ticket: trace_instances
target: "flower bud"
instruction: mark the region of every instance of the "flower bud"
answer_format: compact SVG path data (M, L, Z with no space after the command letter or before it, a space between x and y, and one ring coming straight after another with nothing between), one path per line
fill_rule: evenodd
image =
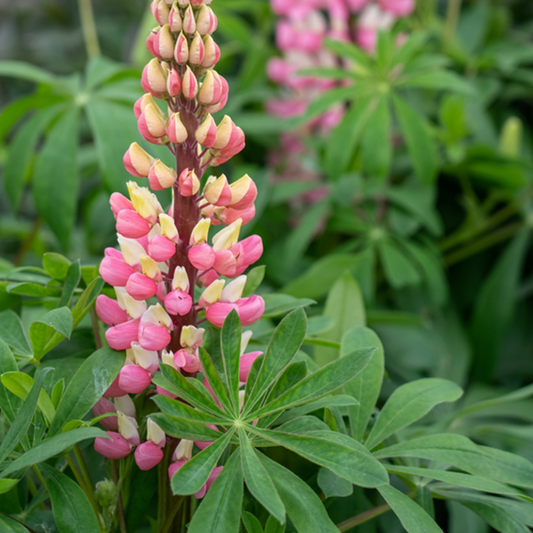
M212 283L219 278L218 274L214 269L210 269L199 277L197 281L199 286L202 287L206 287L210 285Z
M265 307L264 300L256 294L248 298L242 299L234 303L218 302L210 306L206 312L206 317L209 322L217 327L222 327L225 320L232 310L236 310L239 316L242 326L248 326L254 323L261 318Z
M199 34L203 36L212 34L217 28L218 22L217 18L215 14L211 8L205 5L202 5L198 13L196 21L197 26L197 30Z
M122 309L117 301L104 295L97 296L96 305L96 311L99 318L108 326L114 326L128 321L130 318L126 311Z
M111 194L110 199L110 203L111 209L116 219L121 210L134 210L130 200L120 193L115 192Z
M164 60L172 60L174 57L174 38L171 32L168 24L164 24L161 29L155 36L153 40L153 46L155 55Z
M160 463L164 455L162 450L157 445L149 441L141 444L136 448L134 455L136 463L140 470L145 471L152 469Z
M121 389L128 393L137 394L145 390L151 384L151 378L149 373L138 365L132 364L126 364L121 370L119 376L119 381L118 383ZM119 428L120 426L120 419L119 421Z
M160 448L164 448L166 444L166 435L159 425L151 419L149 417L147 420L147 439L155 444Z
M136 272L129 279L126 286L126 290L131 297L139 301L146 300L156 295L157 287L156 283L154 280L143 274Z
M173 479L172 478L176 473L187 461L186 460L182 460L180 461L174 462L169 466L168 471L169 480Z
M176 227L173 218L168 215L161 213L159 216L159 221L161 228L161 235L165 237L175 243L179 243L179 235Z
M190 286L189 279L186 271L184 267L176 267L173 278L172 285L172 290L180 290L188 293Z
M144 91L153 95L153 96L160 97L166 92L166 83L167 75L157 58L153 58L144 68L141 80L141 84Z
M211 221L210 219L204 218L199 221L194 228L191 234L190 241L189 245L193 245L205 243L207 239Z
M116 409L113 403L105 398L101 398L92 408L95 417L98 417L108 413L116 413ZM116 416L110 416L102 419L100 422L105 429L113 431L118 431L118 421Z
M117 217L117 232L126 237L135 239L140 238L149 233L151 228L150 224L134 210L121 210Z
M242 219L242 226L248 223L254 218L256 213L256 209L254 203L251 206L243 210L238 210L230 208L223 207L219 207L215 208L214 213L215 217L223 223L228 225L233 223L238 219Z
M174 2L170 11L169 16L169 23L171 31L175 33L181 32L183 26L183 22L180 13L179 7L177 3L178 2Z
M183 20L182 29L186 34L193 35L196 31L196 21L192 7L189 5L186 9L184 13Z
M231 201L229 205L232 209L241 210L249 208L255 201L257 197L257 188L253 180L246 174L238 180L230 185L231 195Z
M221 101L223 94L223 85L221 79L222 78L219 74L212 70L208 70L205 77L198 94L198 99L199 103L206 106L211 106Z
M162 325L168 329L172 330L173 326L172 320L160 304L156 304L149 307L149 308L143 316L141 320L142 324L141 325L151 324L156 325Z
M195 137L198 142L202 145L208 148L212 148L216 142L217 130L216 122L209 113L204 121L195 132Z
M151 31L146 39L145 44L146 44L146 48L151 55L155 56L157 55L154 48L154 41L157 34L160 30L160 27L158 26Z
M213 205L218 206L226 206L231 202L232 194L227 179L225 175L221 175L218 179L213 176L209 178L203 190L203 194L206 200Z
M110 347L115 350L122 351L130 348L132 342L136 342L138 339L139 320L131 320L113 327L112 327L106 331L105 336ZM121 386L119 380L119 386L124 392L129 392Z
M204 59L201 65L203 69L211 69L219 62L221 54L219 47L211 36L207 35L204 39L204 48L205 50Z
M182 93L185 98L191 100L197 96L198 92L198 81L196 77L193 72L187 64L185 75L184 73L182 84Z
M184 460L188 461L192 458L192 454L194 443L192 440L182 439L179 443L173 455L173 459L178 460L176 461Z
M215 252L221 250L228 249L232 246L237 243L239 236L240 231L242 224L242 220L238 218L238 220L225 228L218 233L213 237L213 248Z
M182 89L182 85L181 78L178 71L176 69L172 69L168 77L167 82L167 91L171 97L175 97L180 96Z
M110 386L108 388L104 393L103 396L106 398L115 398L124 396L128 393L119 388L118 381L119 377L117 376ZM118 419L117 421L117 431L118 429Z
M215 143L213 147L217 150L221 150L225 148L233 142L234 142L237 136L237 130L240 129L236 126L228 115L226 115L218 126L217 129L217 134Z
M94 447L97 452L106 458L116 460L126 457L131 451L131 445L118 433L110 431L106 431L107 434L112 440L102 437L97 437L94 442Z
M156 372L159 367L159 359L158 352L154 351L146 350L141 347L139 343L132 343L132 347L131 349L133 356L135 364L136 364L145 370L150 373ZM117 409L123 412L129 416L135 416L135 414L130 414L125 411L118 406L117 405Z
M139 445L140 441L138 430L138 424L135 418L130 417L119 411L118 412L118 422L119 432L124 439L130 444L134 446ZM134 365L127 365L130 366L136 366Z
M158 351L164 349L170 343L171 337L167 327L149 324L147 325L141 326L141 330L139 336L139 342L144 349Z
M221 296L224 288L225 282L224 280L216 280L204 290L199 300L199 305L202 307L208 307L221 299Z
M207 243L203 243L196 246L194 246L189 249L188 256L189 260L194 267L202 271L207 270L213 267L215 260L215 253L211 247Z
M138 125L140 133L148 140L153 137L157 139L163 137L167 134L166 127L166 117L159 108L159 107L149 103L144 110L138 120Z
M167 189L173 186L177 178L177 175L175 170L165 165L162 161L156 160L150 169L149 178L149 182L152 189L157 191ZM170 138L169 134L169 139L173 142Z
M180 7L185 8L189 5L190 1L191 0L177 0L177 4L178 3Z
M180 339L180 344L187 347L192 348L196 348L201 344L205 329L201 328L197 328L194 326L184 326L182 329Z
M189 64L195 66L201 65L205 58L205 48L204 43L202 38L197 31L195 35L191 44L189 54Z
M158 23L162 26L168 22L169 13L169 9L166 3L162 0L153 0L150 7L151 12L154 17Z
M206 112L211 113L215 113L219 111L224 108L228 100L229 94L229 86L227 81L224 77L220 76L220 80L222 87L222 95L220 101L214 105L205 107Z
M99 272L104 281L113 286L125 286L129 278L134 272L133 268L122 259L119 259L115 257L105 257L100 265Z
M187 168L183 170L178 179L179 189L181 196L188 197L196 195L198 193L200 186L200 181L197 176L194 170L189 171L189 169Z
M147 153L138 143L134 142L130 146L124 156L123 161L126 170L132 175L136 177L147 177L149 173L150 168L154 161L154 158Z
M136 409L134 404L132 400L129 395L126 395L115 399L115 406L116 410L121 412L130 417L136 418Z
M148 104L153 104L157 106L156 101L151 93L146 93L137 100L134 105L134 113L136 118L138 119Z
M187 38L182 31L176 42L174 53L174 58L178 64L183 65L187 63L189 58L189 47Z
M179 368L175 365L174 360L174 355L173 351L163 350L161 355L162 363L175 369L176 371Z
M222 292L220 299L221 301L226 302L234 303L241 299L246 285L247 280L247 276L241 275L235 279L226 286Z
M167 134L171 143L180 144L184 142L188 139L188 133L186 128L180 118L180 113L174 113L170 118L168 123Z
M165 308L169 314L176 316L183 316L187 315L190 311L192 307L193 303L192 298L189 294L180 290L174 290L169 293L165 298L164 303Z
M150 240L148 248L148 252L151 258L155 261L159 263L168 261L171 257L175 254L176 248L175 244L170 240L162 235L156 235Z

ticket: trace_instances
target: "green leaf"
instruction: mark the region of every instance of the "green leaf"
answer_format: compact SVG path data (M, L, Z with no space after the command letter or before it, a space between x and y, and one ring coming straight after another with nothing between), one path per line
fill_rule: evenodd
M80 259L71 264L67 272L67 275L63 284L63 288L62 293L58 306L68 306L70 305L75 291L81 279L81 268Z
M349 407L350 426L353 438L358 441L362 441L369 421L379 396L384 374L384 351L381 341L374 331L364 327L356 327L346 332L341 343L341 357L354 351L365 347L375 348L375 353L365 369L344 387L344 392L351 395L358 400L358 404Z
M0 524L2 533L28 533L28 529L21 523L4 514L0 514Z
M326 468L321 468L317 478L317 483L322 490L326 498L335 497L345 497L350 496L353 492L353 485L347 480L339 476Z
M461 435L447 433L431 435L420 437L375 451L374 456L380 459L388 457L416 457L453 465L466 472L502 483L530 488L533 488L533 465L528 461L520 456L499 450L476 445L469 439Z
M428 89L443 90L472 96L476 95L476 90L473 85L464 78L450 71L440 70L440 71L415 73L407 75L399 79L396 86L407 87L415 87Z
M177 400L161 395L155 395L152 399L161 410L172 417L181 418L194 422L198 422L206 424L219 425L230 424L230 422L223 422L220 418L206 414L193 408L181 401Z
M1 376L2 383L7 389L18 397L25 401L33 387L34 383L34 379L26 373L20 372L7 372ZM45 390L41 388L37 405L39 409L45 417L48 425L50 425L55 414L55 408L49 396Z
M243 293L243 297L248 297L252 295L257 289L261 284L263 280L265 275L266 267L264 265L253 268L247 274L247 279L245 287Z
M239 391L239 368L241 341L241 323L237 313L234 309L225 319L221 332L222 357L224 368L227 387L229 391L229 396L233 406L233 414L239 413L239 401L238 397Z
M125 361L125 352L118 352L106 347L95 352L85 360L70 382L60 402L48 434L53 435L60 432L64 425L72 419L82 419L103 395L117 376Z
M56 297L61 295L59 289L51 287L46 287L42 285L35 283L25 282L20 283L15 283L11 284L6 287L7 292L11 294L24 296L37 297Z
M21 402L19 398L9 393L0 380L0 408L8 421L13 424L18 411L21 406ZM15 359L8 345L0 339L0 376L5 373L18 371L18 367Z
M91 281L78 300L72 310L72 314L74 322L74 328L79 324L81 320L89 310L103 288L105 283L102 278L98 277Z
M229 413L233 411L231 405L228 395L227 390L222 381L220 376L217 371L212 357L201 347L199 347L199 356L205 376L207 379L215 395L224 409Z
M1 479L0 482L0 495L9 492L13 487L17 485L20 480L18 479ZM1 525L1 521L0 519L0 523Z
M357 65L358 69L364 70L372 66L371 60L367 53L357 46L349 42L332 39L328 39L324 42L327 48L336 54L349 59Z
M239 428L239 435L241 451L242 467L246 484L251 493L265 508L270 514L276 518L279 523L284 524L286 511L284 506L269 475L257 456L255 451L251 445L247 435L243 428Z
M8 149L8 155L4 170L3 180L5 189L14 211L17 211L22 197L27 175L32 163L32 157L39 138L46 126L54 117L61 110L62 106L54 106L51 108L39 111L22 125L15 135Z
M317 431L303 435L298 435L276 431L266 430L255 427L249 426L247 431L284 447L313 462L329 469L336 474L359 486L370 488L377 487L388 483L388 476L383 466L373 458L363 445L343 434L327 431Z
M286 507L287 513L291 521L299 533L309 533L315 531L322 533L338 533L338 530L329 517L320 499L310 487L296 475L289 470L278 464L259 452L258 456L270 475L279 494Z
M239 533L243 494L242 471L239 449L230 458L206 495L189 525L188 533Z
M531 529L512 514L506 510L490 504L481 502L460 502L465 506L474 512L478 515L491 526L498 531L502 533L530 533Z
M420 276L416 266L404 253L395 242L388 239L381 239L378 244L381 259L385 273L387 279L393 288L400 289L409 285L416 285L420 283Z
M14 472L42 462L47 460L62 452L71 446L81 441L101 437L108 438L106 433L100 429L96 428L79 428L71 431L53 436L42 441L36 446L31 449L9 464L7 468L0 473L0 478L3 478Z
M19 316L13 310L7 310L0 313L0 338L12 348L16 354L27 356L32 356L32 351L28 339Z
M304 404L327 395L350 381L365 368L375 353L375 349L359 349L350 354L335 360L306 377L277 398L258 410L248 415L255 418L265 416L270 413Z
M51 73L32 64L20 61L7 61L5 60L0 62L0 76L14 77L36 83L51 84L56 84L61 80Z
M64 474L52 467L46 464L41 464L39 468L45 482L51 501L53 514L59 533L100 533L100 527L96 516L86 495L77 483Z
M403 493L391 486L384 486L377 489L398 517L403 526L408 533L443 533L441 529L427 513L416 503L410 498Z
M79 116L79 110L76 106L63 115L54 126L47 138L40 154L37 159L33 182L33 195L37 209L55 234L63 247L67 249L70 239L70 235L74 225L77 203L79 177L77 162Z
M154 413L148 416L155 422L169 435L173 437L178 438L202 442L210 442L220 438L220 433L210 428L203 422L193 421L187 418L174 417L164 413Z
M269 294L264 296L265 304L265 311L262 317L276 317L282 315L299 308L307 307L316 303L315 301L307 298L300 299L296 299L288 295L282 294Z
M263 529L259 520L252 514L243 510L242 517L242 521L247 533L264 533Z
M462 396L463 392L459 386L451 381L439 378L427 378L404 384L394 391L381 411L375 423L365 444L369 449L373 449L381 442L401 429L415 422L431 411L436 405L446 402L454 402Z
M68 307L62 307L50 311L44 315L41 319L33 323L30 327L30 337L34 351L34 358L38 360L42 358L47 352L47 344L52 338L55 332L59 333L63 338L70 338L73 327L73 320L71 312Z
M364 303L359 286L350 273L345 272L337 281L329 293L323 315L332 318L334 322L334 327L321 335L323 339L335 342L340 343L345 333L353 327L366 325L366 317ZM315 350L315 359L318 365L322 366L339 357L339 350L330 348L318 347Z
M230 429L214 442L183 465L174 475L171 480L171 486L174 494L185 495L193 494L197 492L202 488L219 459L226 448L235 432L235 429ZM240 509L238 515L240 517Z
M388 177L392 160L391 125L391 120L388 95L381 95L378 100L373 102L369 107L373 108L372 115L368 117L365 131L362 138L362 163L364 169L370 176L380 178L384 180Z
M289 410L282 414L282 416L277 419L277 423L281 423L307 414L326 407L330 408L335 407L350 407L358 405L358 401L354 397L346 395L330 395L307 404L306 405Z
M506 333L511 323L516 303L516 294L531 236L527 230L518 234L499 257L493 269L485 279L479 294L476 300L471 327L471 335L475 350L475 373L479 379L488 380L492 378Z
M126 71L125 67L123 65L103 56L91 57L86 68L86 82L85 84L87 89L94 89L114 76Z
M273 516L270 516L267 521L265 529L265 533L284 533L286 528L286 524L278 522Z
M329 90L313 100L305 113L301 116L294 119L294 126L305 123L329 110L333 106L339 102L352 98L358 94L353 87L341 87Z
M272 336L264 356L263 361L249 396L246 401L246 405L243 412L247 413L262 396L267 389L275 382L285 368L292 360L300 348L305 337L307 325L307 320L306 315L303 309L298 309L285 317L280 323Z
M423 117L418 114L409 104L399 97L395 95L393 98L394 107L399 120L402 132L410 154L415 172L420 182L424 184L430 184L434 182L437 173L439 161L436 146L434 142L431 138Z
M65 279L70 266L72 264L71 261L64 256L57 253L51 252L44 254L42 262L44 270L53 278L61 281Z
M31 390L8 431L0 445L0 467L6 458L16 447L26 433L30 425L36 409L42 386L47 374L52 369L45 369L37 378L33 385Z

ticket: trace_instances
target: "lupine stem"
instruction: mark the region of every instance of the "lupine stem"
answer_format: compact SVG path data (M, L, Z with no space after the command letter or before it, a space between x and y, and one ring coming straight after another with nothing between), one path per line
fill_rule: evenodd
M455 36L455 33L461 9L462 0L449 0L444 33L444 46L447 47L451 45Z
M87 54L90 59L101 55L97 32L91 0L78 0L79 9L82 28Z
M117 460L111 460L112 467L113 479L117 487L118 492L117 511L119 521L120 533L127 533L126 525L124 515L124 511L122 497L121 493L120 482L117 464Z

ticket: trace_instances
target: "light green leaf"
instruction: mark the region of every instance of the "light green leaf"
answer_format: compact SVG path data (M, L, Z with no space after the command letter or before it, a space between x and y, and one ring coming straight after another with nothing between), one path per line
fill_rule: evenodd
M16 354L27 356L32 356L32 351L28 339L18 315L13 310L7 310L0 313L0 338L12 348Z
M222 359L225 373L225 380L229 392L229 396L233 406L233 413L237 415L239 411L239 400L238 396L239 390L239 368L241 341L242 334L240 320L237 313L234 309L225 319L221 332Z
M16 479L0 479L0 495L9 492L13 487L17 485L20 480ZM1 525L1 521L0 519L0 523Z
M55 84L61 80L51 73L32 64L20 61L0 61L0 76L13 77L37 83L50 84Z
M117 376L125 361L125 352L118 352L106 347L95 352L85 360L70 382L60 402L50 429L50 435L58 434L67 422L73 419L82 419L103 395Z
M227 389L223 383L220 375L215 367L214 361L210 353L209 355L203 347L199 347L199 356L202 366L204 374L220 404L226 412L231 413L232 409L231 403L228 394ZM214 335L218 336L218 332Z
M321 533L338 533L338 530L329 517L320 499L312 489L294 473L268 458L264 455L260 453L258 455L270 475L279 494L286 507L287 513L291 521L294 525L298 533L309 533L313 531L318 531Z
M74 327L76 327L88 311L102 290L105 283L102 278L98 277L93 280L90 283L81 295L72 310L72 314L74 322Z
M366 316L364 304L359 285L349 273L345 272L337 281L329 293L323 315L332 318L334 322L334 326L322 335L323 339L335 342L340 343L345 333L353 327L362 326L366 326ZM315 360L319 366L323 366L340 356L339 350L330 348L318 347L315 351Z
M388 177L392 160L391 121L391 117L389 107L389 99L388 95L381 95L377 101L372 103L370 107L374 109L370 117L368 117L366 127L362 139L362 162L364 170L372 177L376 177L384 180Z
M454 402L462 396L463 392L459 386L451 381L439 378L427 378L404 384L394 391L381 411L375 423L365 444L369 449L373 449L381 442L401 429L417 421L431 411L436 405L446 402Z
M193 494L197 492L202 488L222 454L227 447L236 429L230 429L218 439L187 462L175 473L171 480L172 490L174 494L185 495ZM238 515L240 517L240 509Z
M264 265L253 268L247 274L247 279L245 287L243 293L243 297L247 297L252 295L257 289L261 284L263 280L265 275L266 267Z
M81 264L79 259L70 265L63 285L62 294L58 306L68 306L70 305L76 289L81 279Z
M64 256L57 253L51 252L44 254L42 262L44 270L53 278L61 281L64 280L71 264L71 261Z
M61 294L58 288L51 287L47 287L36 283L26 282L16 283L11 284L6 287L6 291L11 294L16 295L35 297L57 297Z
M9 393L0 380L0 408L8 421L12 424L21 406L21 402L19 398ZM18 371L18 367L15 358L8 345L4 341L0 339L0 376L5 373Z
M472 96L476 94L476 88L464 78L450 71L440 70L439 71L415 73L407 75L398 81L397 86L406 87L415 87L428 89L443 90Z
M353 492L353 485L347 480L339 476L326 468L321 468L317 478L317 483L322 490L326 498L335 497L345 497L350 496Z
M371 415L378 399L384 374L384 351L381 341L374 331L364 327L356 327L346 332L341 342L341 357L356 350L366 347L376 348L375 353L366 368L344 387L344 391L358 400L358 404L349 407L350 426L353 438L358 441L362 441Z
M265 311L262 317L274 317L282 315L299 308L307 307L316 303L315 301L307 298L297 299L285 294L269 294L264 296L265 304Z
M33 323L30 327L30 338L33 346L35 359L40 360L47 352L47 345L57 331L63 338L70 338L73 327L73 320L71 312L68 307L62 307L50 311L44 315L41 319Z
M239 449L230 458L206 495L194 516L189 526L188 533L239 533L243 494L242 469Z
M59 240L64 249L68 248L70 235L74 225L77 202L79 178L77 160L79 117L79 109L74 107L62 116L54 126L47 138L40 154L37 159L33 182L33 195L37 209L46 221Z
M247 533L264 533L263 529L259 520L252 514L243 510L242 517L242 521Z
M244 429L240 427L239 435L241 451L242 467L246 484L251 493L265 508L269 513L277 519L281 524L285 524L285 508L268 473L258 458L252 446Z
M77 483L64 474L52 467L46 464L41 464L39 468L45 482L51 500L52 508L55 520L59 533L100 533L100 527L96 516L86 495Z
M427 513L416 503L410 498L403 493L391 486L378 487L380 493L393 510L408 533L443 533L441 529Z
M28 529L19 522L4 514L0 514L0 526L3 533L28 533Z

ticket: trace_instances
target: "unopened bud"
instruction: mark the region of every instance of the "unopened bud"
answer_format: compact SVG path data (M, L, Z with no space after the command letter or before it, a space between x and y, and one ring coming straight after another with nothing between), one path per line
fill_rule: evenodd
M174 68L170 73L168 77L167 84L167 91L171 97L175 97L180 96L182 89L182 85L181 78L178 71Z
M146 42L146 47L149 53L154 56L157 55L154 48L154 41L157 34L160 30L160 26L158 26L152 30L146 39L145 44Z
M188 197L196 195L198 193L200 186L200 182L194 170L189 171L189 168L183 170L178 179L179 189L181 196Z
M204 60L205 56L205 48L203 40L200 34L197 31L194 38L192 41L189 52L189 64L196 66L201 65Z
M196 31L196 21L192 7L189 5L186 9L184 13L183 22L183 26L182 28L184 32L190 35L194 34Z
M167 23L168 23L169 11L168 5L162 0L153 0L150 7L152 14L159 24L162 26Z
M134 113L136 118L138 119L147 106L147 105L152 104L157 105L156 101L151 93L146 93L135 102L134 107Z
M208 148L212 148L216 141L217 130L217 126L215 121L209 113L204 121L195 132L195 136L197 141L202 145Z
M170 118L166 132L171 143L180 144L186 141L188 137L188 132L185 126L181 120L179 113L174 113Z
M97 483L95 487L95 499L98 504L103 508L114 508L118 500L119 493L117 487L113 481L106 479Z
M153 104L149 104L144 110L138 120L138 125L140 133L145 137L152 137L157 139L165 137L167 132L166 129L166 117L159 108L159 107Z
M136 177L146 177L149 175L150 169L155 159L143 149L138 143L134 142L130 146L124 156L123 160L126 170L132 175Z
M171 32L168 24L164 24L161 29L155 36L153 42L153 46L155 54L162 59L167 60L172 60L174 56L174 38Z
M174 54L175 59L178 64L183 65L187 63L189 58L189 47L187 38L182 31L177 39Z
M220 59L221 53L219 47L211 36L207 35L204 39L204 44L205 52L204 59L201 66L206 69L212 68L217 64Z
M169 23L171 31L175 33L181 32L182 28L182 20L177 2L174 2L170 11L169 16Z
M144 91L152 94L157 97L158 97L166 92L166 73L164 69L157 58L153 58L144 68L141 80L141 84Z
M203 36L213 33L217 28L218 22L217 18L212 9L204 4L201 6L197 16L196 22L197 26L197 31Z
M248 209L255 201L257 197L257 188L253 180L246 174L238 180L230 185L232 196L229 206L233 209L240 210Z
M217 131L217 135L216 140L214 145L214 149L221 150L225 148L233 142L237 135L237 130L239 129L228 115L225 115L222 121L218 126Z
M202 105L209 106L213 105L221 101L223 94L223 84L220 75L214 71L208 70L200 89L198 96L198 100Z
M231 202L232 194L227 179L225 175L221 175L218 179L213 176L209 178L204 188L203 193L206 200L213 205L220 206L227 206Z
M198 80L189 66L187 66L186 71L183 77L182 84L182 93L185 98L191 100L197 96L198 92Z
M157 160L150 169L149 178L149 182L152 189L157 191L167 189L173 186L177 178L177 174L175 170L167 166L161 161Z

